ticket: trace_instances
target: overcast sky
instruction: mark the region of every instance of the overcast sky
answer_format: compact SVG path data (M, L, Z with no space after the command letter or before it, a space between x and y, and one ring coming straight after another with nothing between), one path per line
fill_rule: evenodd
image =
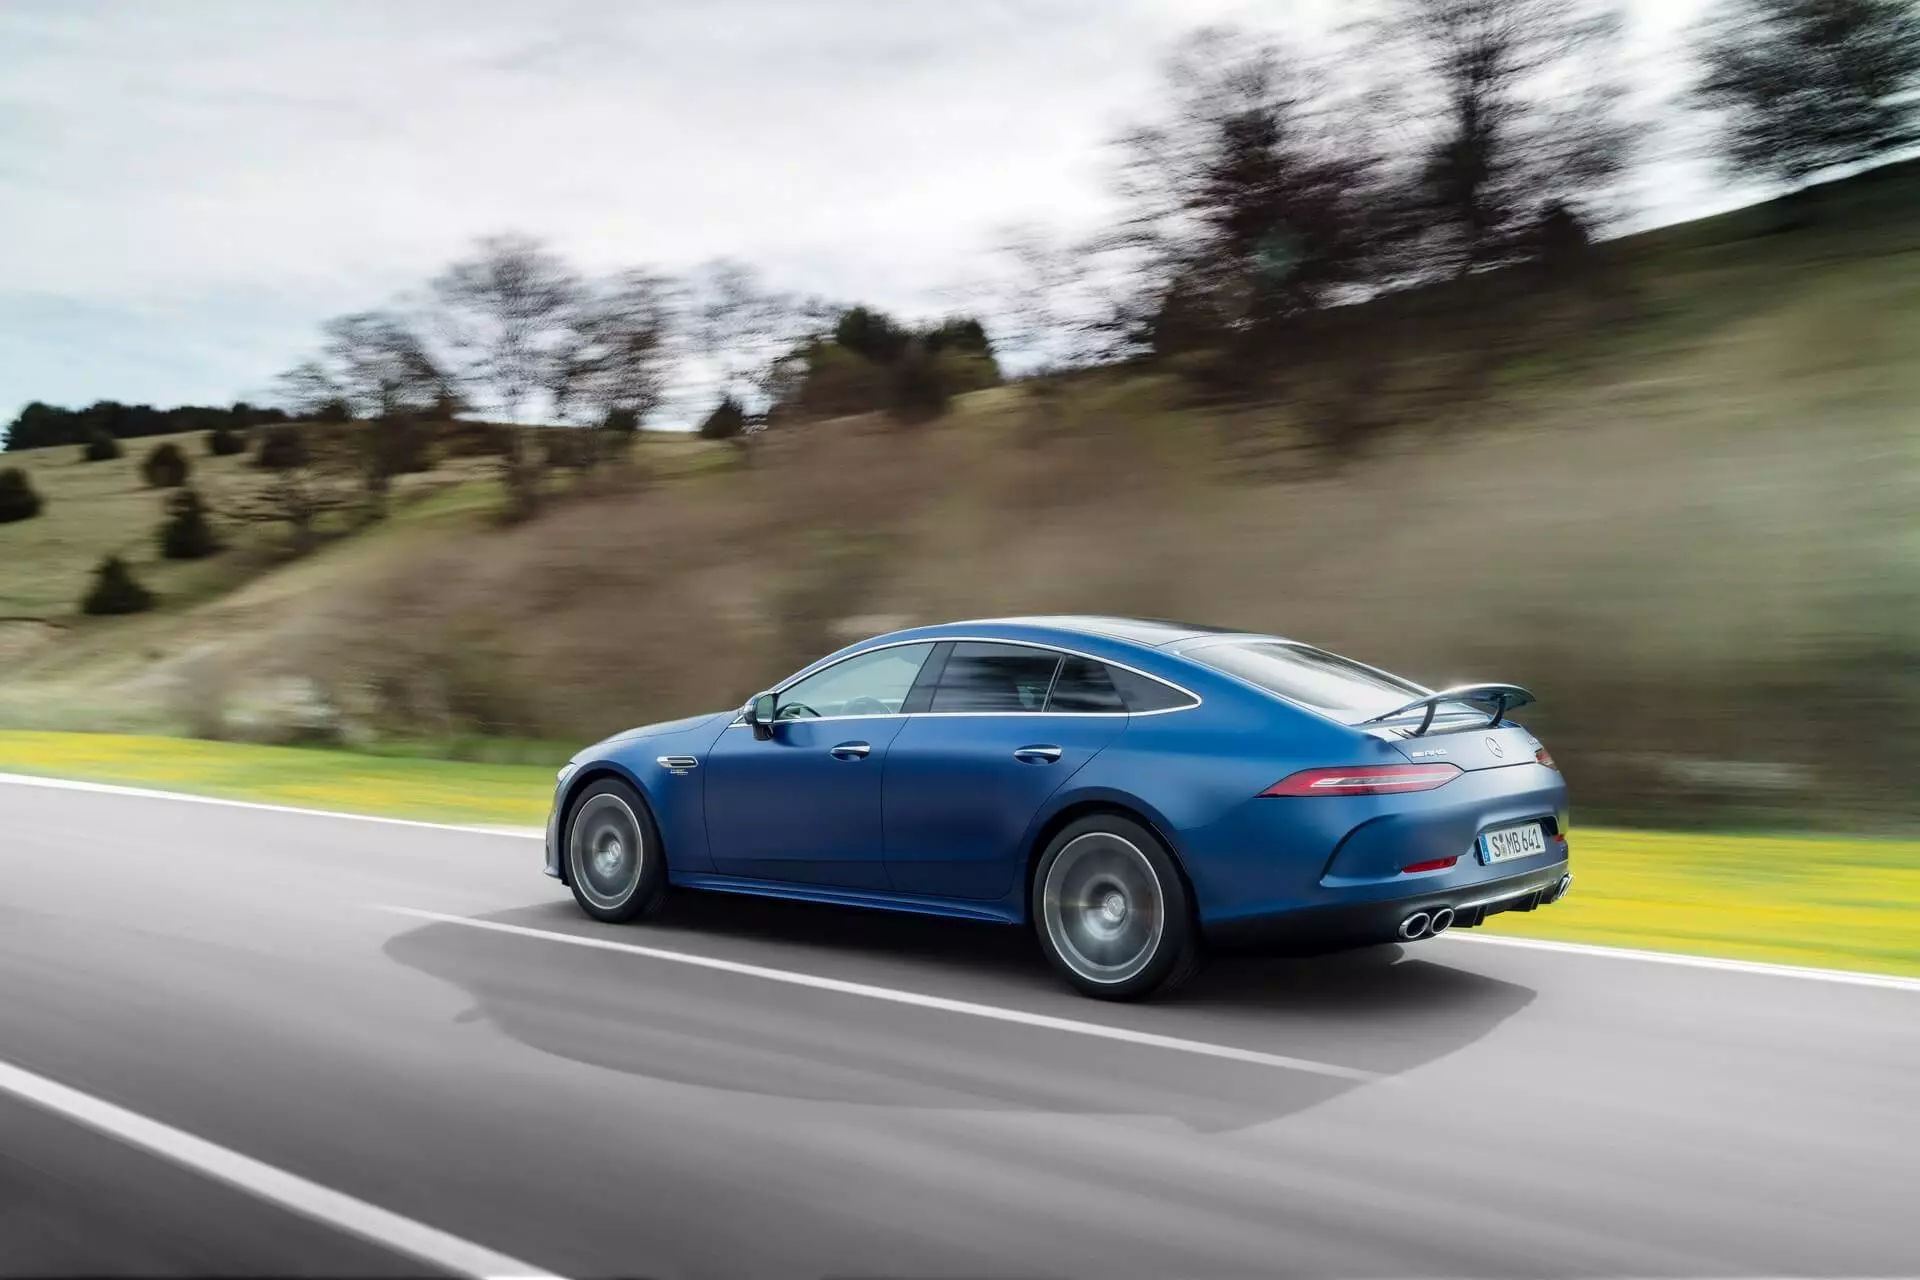
M8 0L0 10L0 424L27 401L219 402L267 393L273 376L313 348L322 318L390 302L485 233L518 228L545 237L588 270L646 263L673 271L722 254L749 260L782 286L916 311L935 310L1009 223L1032 220L1085 229L1106 210L1107 141L1148 100L1166 47L1200 21L1223 20L1310 37L1350 7L1339 0L180 0L112 4L73 0ZM1740 200L1673 139L1658 139L1631 195L1638 223L1689 217ZM1634 0L1629 46L1638 108L1650 111L1684 83L1678 37L1703 0Z

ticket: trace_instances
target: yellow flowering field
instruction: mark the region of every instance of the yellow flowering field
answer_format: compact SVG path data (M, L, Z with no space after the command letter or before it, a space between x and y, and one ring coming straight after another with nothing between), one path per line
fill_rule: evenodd
M0 731L0 771L89 780L296 806L479 825L539 826L544 822L555 776L554 768L375 756L342 751L266 746L176 738L28 731Z
M1565 901L1534 913L1501 915L1488 923L1487 932L1825 967L1920 975L1920 840L1660 832L1577 828L1572 833L1576 888ZM485 825L537 826L543 822L554 776L550 767L380 757L338 751L112 735L0 731L0 771L67 777L309 807Z
M1660 832L1580 828L1570 832L1575 888L1562 902L1536 912L1504 914L1488 921L1487 932L1791 964L1920 975L1920 840Z

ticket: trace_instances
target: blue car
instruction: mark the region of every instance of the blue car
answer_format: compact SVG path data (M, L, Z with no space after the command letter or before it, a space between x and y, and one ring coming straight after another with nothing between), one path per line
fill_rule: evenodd
M1567 788L1547 749L1506 713L1533 700L1523 688L1493 683L1437 691L1296 641L1192 625L1109 617L1031 617L924 627L880 636L829 654L735 710L632 729L580 752L560 773L547 833L545 867L595 920L624 921L645 915L671 885L1030 926L1051 963L1069 984L1092 997L1129 1000L1166 988L1191 972L1208 949L1319 950L1418 939L1557 901L1569 889Z

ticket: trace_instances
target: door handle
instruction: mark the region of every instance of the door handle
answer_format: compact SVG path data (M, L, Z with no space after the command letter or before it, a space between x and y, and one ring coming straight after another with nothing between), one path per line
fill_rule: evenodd
M1035 764L1058 762L1062 754L1062 748L1054 745L1031 745L1014 750L1014 757L1021 762Z
M837 759L850 761L867 757L871 750L871 744L864 742L847 742L835 746L830 749L830 754Z

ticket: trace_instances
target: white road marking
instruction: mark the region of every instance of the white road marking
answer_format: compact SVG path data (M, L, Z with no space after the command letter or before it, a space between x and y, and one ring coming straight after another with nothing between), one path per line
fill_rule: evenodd
M596 937L533 928L413 908L382 905L375 909L413 918L571 945L617 952L787 984L979 1018L1268 1067L1370 1083L1381 1082L1385 1078L1374 1072L1294 1057L930 995Z
M1920 992L1920 978L1856 971L1793 966L1680 953L1629 949L1538 939L1448 931L1435 940L1491 944L1613 959L1621 959L1777 977L1794 978L1907 991Z
M305 1217L452 1273L489 1280L511 1277L551 1277L550 1272L328 1188L0 1060L0 1090L4 1092Z
M449 824L340 811L272 804L162 790L20 774L0 773L0 784L7 784L165 800L363 822L377 823L416 828L512 836L520 838L544 839L544 829L490 826L479 824Z

